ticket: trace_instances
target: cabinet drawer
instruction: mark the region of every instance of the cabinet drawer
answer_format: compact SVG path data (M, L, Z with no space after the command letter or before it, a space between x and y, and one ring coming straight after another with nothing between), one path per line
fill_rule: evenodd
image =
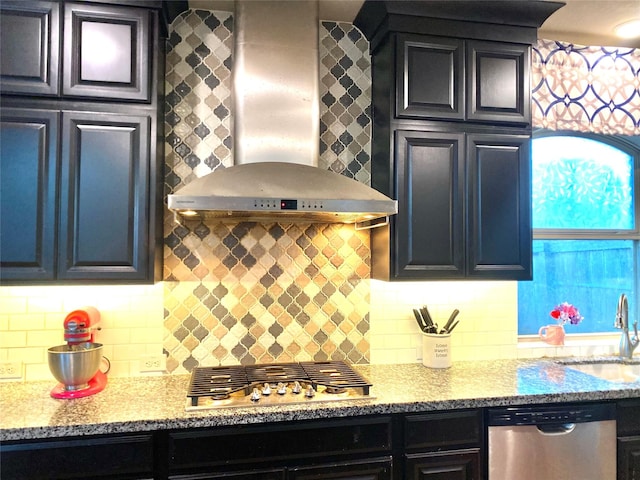
M359 461L320 465L311 467L302 467L289 469L288 476L288 480L391 480L392 476L392 460L390 456L385 458L369 459Z
M23 443L5 443L0 446L0 453L2 460L0 464L0 478L14 479L86 479L99 477L104 478L151 478L153 474L153 436L149 435L80 438L69 440L65 439Z
M169 458L170 470L207 466L234 465L258 461L272 463L285 460L290 464L292 460L303 458L314 458L389 451L391 447L391 420L387 417L356 421L346 420L339 420L328 422L308 422L288 424L284 426L246 426L235 428L210 429L194 432L174 432L169 435Z
M405 480L470 480L482 478L480 473L481 467L481 455L479 449L467 449L443 453L421 454L407 455L405 462Z
M285 469L271 469L259 470L253 469L249 471L247 471L220 473L208 473L188 475L169 476L169 480L285 480Z
M481 444L482 420L481 410L471 410L470 411L452 412L410 416L405 417L405 438L404 442L406 450L443 450L455 447L475 446Z

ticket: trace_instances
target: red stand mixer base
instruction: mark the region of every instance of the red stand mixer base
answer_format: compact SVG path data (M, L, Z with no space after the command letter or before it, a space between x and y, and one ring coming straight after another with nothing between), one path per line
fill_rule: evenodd
M51 397L59 399L72 399L86 397L101 392L105 387L107 383L107 378L105 374L99 371L98 371L94 377L88 381L88 387L77 390L65 390L65 386L61 384L56 385L50 392Z

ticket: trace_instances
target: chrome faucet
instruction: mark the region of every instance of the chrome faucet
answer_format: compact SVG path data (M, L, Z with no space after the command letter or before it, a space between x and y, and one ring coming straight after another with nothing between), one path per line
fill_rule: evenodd
M622 293L620 296L617 309L615 323L615 328L623 329L620 341L619 356L622 358L632 359L633 352L640 342L637 326L638 322L636 320L633 324L634 330L634 335L630 338L629 334L628 315L628 303L626 294Z

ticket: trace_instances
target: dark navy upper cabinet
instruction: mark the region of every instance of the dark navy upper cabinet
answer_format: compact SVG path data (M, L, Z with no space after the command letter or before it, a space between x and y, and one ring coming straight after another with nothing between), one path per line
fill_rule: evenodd
M87 112L52 112L3 107L1 114L0 137L1 172L0 213L0 279L4 281L93 280L145 281L150 279L150 253L153 249L150 227L150 138L151 117L143 113L139 115Z
M530 136L524 132L520 134L505 133L497 129L490 133L467 133L467 189L467 269L467 275L472 278L530 280L532 275L532 246L530 192Z
M375 278L394 279L458 279L462 278L493 279L529 279L531 275L530 164L529 135L523 132L518 134L508 130L495 129L490 132L428 130L395 130L394 141L394 189L400 206L398 214L388 228L379 228L372 231L372 273Z
M466 72L466 83L468 88L466 118L472 121L489 122L498 123L503 122L527 125L531 124L531 82L530 77L531 49L530 45L491 42L469 41L466 45L467 68Z
M1 181L0 279L3 284L92 282L97 283L149 283L159 279L161 271L162 214L161 163L163 156L159 130L163 118L164 48L160 18L170 21L186 3L176 2L115 0L81 1L8 0L0 3L1 41L0 91L2 102L0 133Z
M527 45L492 42L466 41L454 38L399 34L396 40L396 92L396 117L403 118L454 120L467 120L497 123L501 122L525 125L531 123L530 100L530 83L529 62L531 47Z
M143 102L147 103L151 101L152 46L150 42L152 34L152 14L150 9L104 4L94 4L31 0L1 2L0 6L1 90L3 94L74 97Z
M2 108L0 112L0 218L0 278L3 282L16 279L35 280L52 280L55 275L55 249L57 184L56 179L58 170L57 139L59 128L59 113L28 109Z
M490 9L482 2L471 1L448 2L425 0L418 2L399 2L391 0L366 0L354 21L370 41L372 64L372 187L398 200L398 212L385 227L373 229L371 235L373 277L384 280L472 279L525 280L532 278L531 189L530 185L531 91L531 44L536 41L538 27L563 4L549 1L493 2Z
M58 256L58 279L76 279L91 278L98 279L143 280L147 274L149 239L148 225L149 183L149 139L150 118L146 116L132 116L123 114L63 112L63 128L60 204L60 222Z
M6 0L0 3L0 92L6 93L54 96L59 93L59 60L61 3L49 1L30 1L32 2Z
M464 43L458 39L431 37L415 35L398 35L396 61L397 83L396 116L400 118L434 118L463 120L465 116Z
M65 5L64 18L63 95L74 96L111 98L136 101L150 101L150 46L149 41L150 13L147 9L137 8L70 3Z

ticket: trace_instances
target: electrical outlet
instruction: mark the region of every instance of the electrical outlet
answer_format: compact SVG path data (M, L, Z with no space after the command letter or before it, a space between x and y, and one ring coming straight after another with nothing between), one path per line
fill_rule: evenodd
M2 361L0 364L0 379L21 379L23 375L23 367L22 362L18 361L14 362L6 361Z
M151 372L166 372L166 359L165 355L161 354L159 355L141 355L139 361L139 369L140 373Z

